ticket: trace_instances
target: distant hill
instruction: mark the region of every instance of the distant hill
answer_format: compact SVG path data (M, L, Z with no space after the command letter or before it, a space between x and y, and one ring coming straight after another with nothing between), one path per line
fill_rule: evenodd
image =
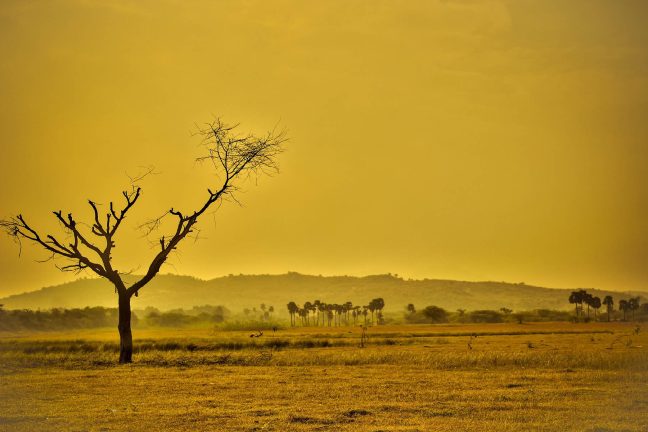
M133 309L141 309L151 306L163 310L192 307L206 304L223 305L234 311L255 307L263 303L274 306L277 311L283 312L288 301L294 301L300 304L317 299L329 303L342 303L348 301L362 305L376 297L383 297L386 304L385 311L401 311L410 302L420 308L429 305L438 305L448 310L465 309L469 310L509 308L515 310L527 310L539 308L560 309L569 309L568 296L573 289L555 289L501 282L471 282L447 280L405 280L392 275L378 275L362 277L338 276L329 277L305 275L293 272L281 275L243 275L222 277L210 280L202 280L187 276L159 275L141 291L140 296L133 299ZM69 308L91 306L116 307L117 297L109 283L100 279L80 279L73 282L41 289L0 299L7 309L48 309L56 307ZM606 295L612 295L618 304L618 299L636 295L648 298L648 293L625 293L605 291L587 288L589 292L602 298ZM132 276L125 279L136 279Z

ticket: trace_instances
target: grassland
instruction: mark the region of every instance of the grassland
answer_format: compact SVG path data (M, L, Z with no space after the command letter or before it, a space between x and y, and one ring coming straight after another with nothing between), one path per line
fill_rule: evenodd
M360 328L301 328L267 332L260 338L250 338L248 332L206 330L137 330L135 364L116 366L116 330L110 329L70 333L4 334L0 340L0 430L15 431L31 430L122 431L156 430L291 431L418 431L437 430L522 431L648 431L648 333L635 334L635 325L616 323L541 323L523 324L400 326L370 328L368 346L360 349Z

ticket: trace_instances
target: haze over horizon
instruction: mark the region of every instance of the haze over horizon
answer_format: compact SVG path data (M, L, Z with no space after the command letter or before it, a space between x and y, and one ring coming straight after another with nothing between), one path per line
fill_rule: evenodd
M244 206L228 203L201 223L200 242L186 241L163 271L208 279L229 274L299 273L333 275L398 274L406 278L522 282L545 287L648 291L648 121L648 4L640 1L453 1L207 2L159 2L60 0L49 2L8 1L0 4L0 140L3 156L0 160L0 219L21 213L34 225L54 234L60 232L50 211L73 212L79 220L90 221L89 198L103 204L119 200L131 177L152 164L158 173L142 181L143 194L116 243L115 264L121 271L143 271L154 251L135 227L171 208L192 209L210 185L209 168L193 163L200 152L198 140L190 135L195 125L218 117L260 134L278 125L288 130L287 150L279 159L281 174L250 183L238 197ZM0 297L76 279L58 271L39 248L23 242L21 259L16 246L5 234L0 239Z

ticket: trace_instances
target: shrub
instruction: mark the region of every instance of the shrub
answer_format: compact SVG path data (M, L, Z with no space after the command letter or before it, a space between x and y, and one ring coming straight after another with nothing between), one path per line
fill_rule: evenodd
M501 313L497 311L493 310L477 310L469 313L469 320L474 323L498 323L503 322L503 317Z

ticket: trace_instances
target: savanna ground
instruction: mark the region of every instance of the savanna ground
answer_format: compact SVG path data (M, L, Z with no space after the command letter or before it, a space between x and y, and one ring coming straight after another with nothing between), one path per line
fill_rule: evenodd
M300 328L266 332L261 338L249 338L250 332L196 330L135 330L135 362L131 365L117 365L116 329L107 329L70 333L4 334L0 340L0 431L203 431L311 431L523 431L648 431L648 328L635 334L636 325L627 323L538 323L534 324L414 325L371 327L367 346L360 349L360 328Z

